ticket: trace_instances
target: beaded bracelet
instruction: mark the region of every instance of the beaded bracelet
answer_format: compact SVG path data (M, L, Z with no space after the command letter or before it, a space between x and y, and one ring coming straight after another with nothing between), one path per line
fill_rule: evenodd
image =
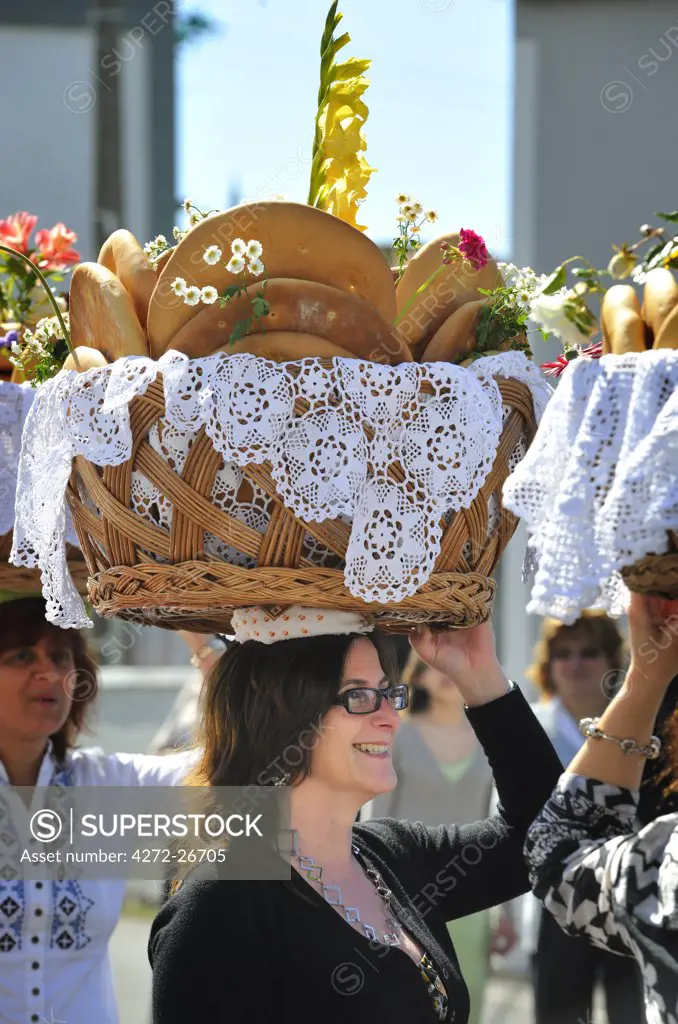
M641 746L632 738L619 739L608 735L598 728L599 718L583 718L579 724L579 730L586 738L609 740L617 744L626 755L636 753L645 758L653 760L658 757L661 749L661 742L659 738L653 735L648 746Z

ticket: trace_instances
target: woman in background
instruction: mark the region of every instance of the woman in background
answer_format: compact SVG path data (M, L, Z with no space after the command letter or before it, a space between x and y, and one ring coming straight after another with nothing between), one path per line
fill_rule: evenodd
M464 711L464 702L453 681L412 654L403 673L403 681L410 686L410 708L402 723L394 748L394 762L398 783L393 791L377 798L363 808L362 819L388 817L434 825L444 820L452 820L462 825L488 817L493 784L490 766ZM480 1020L484 990L488 975L491 946L490 910L453 921L448 926L469 991L471 1008L469 1023L476 1024ZM460 863L458 885L463 885L464 865ZM495 952L509 953L509 942L504 948Z
M624 639L615 622L603 613L587 611L572 626L549 618L544 620L533 663L526 673L538 689L541 699L532 709L551 741L563 765L568 765L579 752L585 741L578 727L581 719L601 716L624 676L625 652ZM531 954L536 1024L578 1024L591 1020L594 989L597 981L603 984L609 1024L644 1024L642 981L639 971L628 961L603 949L596 948L579 937L564 933L550 914L544 912L535 897L527 896L523 902L522 938L525 951Z

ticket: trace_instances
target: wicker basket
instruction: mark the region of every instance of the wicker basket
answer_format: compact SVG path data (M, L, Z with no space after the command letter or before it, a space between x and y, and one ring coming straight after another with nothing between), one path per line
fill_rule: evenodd
M351 527L345 521L303 522L282 505L267 465L247 465L243 477L272 498L268 523L263 535L215 506L210 499L215 478L224 461L203 429L197 436L179 476L150 445L147 434L166 412L161 376L129 405L134 454L126 464L100 468L78 455L74 461L67 494L73 521L90 572L89 600L102 617L116 616L172 629L227 633L234 608L256 605L278 608L299 604L355 611L372 616L381 629L392 632L407 632L418 622L459 626L480 623L489 617L495 590L491 576L517 525L517 519L501 505L501 489L509 470L511 457L521 443L530 444L537 428L529 387L515 380L496 379L507 410L494 466L470 508L458 512L445 524L439 557L428 582L414 595L396 604L365 603L348 592L342 571ZM138 515L130 504L132 473L135 469L153 483L173 506L171 529L165 530ZM204 548L205 532L219 537L256 563L253 569L210 558ZM303 555L304 539L309 535L334 554L333 566L315 564ZM488 504L493 495L494 527L489 524ZM302 416L308 405L300 400L294 411Z
M41 575L39 568L25 568L12 565L9 560L14 535L10 532L0 536L0 590L11 592L24 595L31 593L39 594L42 592ZM87 597L87 586L89 571L81 551L72 545L67 545L68 566L72 577L79 592L83 597Z
M673 600L678 598L678 534L669 530L669 550L661 555L649 555L641 559L633 565L622 570L622 576L627 587L634 592L650 596L657 596Z

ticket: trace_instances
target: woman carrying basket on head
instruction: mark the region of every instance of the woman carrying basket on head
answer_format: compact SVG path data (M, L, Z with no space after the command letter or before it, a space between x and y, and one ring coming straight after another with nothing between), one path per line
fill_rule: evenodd
M186 877L154 922L149 949L154 975L154 1024L183 1024L188 1020L241 1020L253 1024L288 1022L445 1021L466 1024L469 998L446 923L504 901L528 890L522 848L526 831L561 770L559 760L520 692L507 680L497 660L491 624L435 634L426 629L412 638L413 647L429 664L453 678L467 706L466 713L492 765L501 805L497 815L470 825L429 827L388 818L355 824L359 807L397 784L390 753L409 694L395 675L392 643L358 614L292 609L284 624L289 640L273 624L271 646L254 640L263 611L241 610L233 615L236 640L207 678L203 702L202 756L192 782L214 786L254 785L276 762L284 767L269 784L288 784L293 835L291 881L234 882ZM318 736L312 750L298 738L312 727ZM294 762L285 766L283 752L295 748ZM301 637L312 621L316 635Z

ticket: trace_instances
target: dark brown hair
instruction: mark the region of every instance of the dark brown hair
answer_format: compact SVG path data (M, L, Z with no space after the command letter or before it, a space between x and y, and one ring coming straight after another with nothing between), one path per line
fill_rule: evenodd
M410 689L409 706L408 711L411 716L426 711L430 704L430 695L428 690L421 684L421 680L429 669L428 665L417 655L415 651L411 651L402 674L402 681L408 685Z
M85 640L77 630L59 628L46 620L46 607L43 598L35 597L6 602L0 606L0 654L19 647L32 646L47 637L63 645L70 646L75 668L75 683L70 711L67 719L62 728L50 737L56 759L62 761L68 750L76 745L80 733L84 730L98 692L98 674L97 665L88 652Z
M389 638L375 632L364 637L357 635L317 637L287 640L269 646L253 641L231 645L206 677L201 698L202 722L199 744L202 748L200 760L186 783L201 786L227 786L270 785L285 772L288 785L309 775L312 751L321 732L322 722L340 688L344 665L351 646L358 639L367 639L375 646L385 675L390 682L396 682L398 673L394 647Z
M556 693L551 677L551 661L553 649L556 642L566 637L583 636L593 644L600 648L610 665L610 670L622 670L625 662L625 644L624 639L616 623L603 612L587 610L570 626L552 618L544 618L542 625L541 634L534 651L533 662L526 672L526 676L534 683L542 698L547 700Z

